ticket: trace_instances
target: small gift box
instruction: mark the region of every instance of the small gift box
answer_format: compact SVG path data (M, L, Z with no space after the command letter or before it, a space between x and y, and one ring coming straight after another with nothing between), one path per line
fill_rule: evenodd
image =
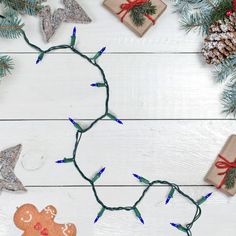
M216 160L209 171L205 179L208 183L212 184L225 193L232 196L236 194L236 135L231 135L233 136L230 136Z
M160 0L105 0L103 3L108 9L118 17L120 18L120 20L138 35L142 37L145 33L151 26L155 24L156 21L162 13L163 13L167 6Z

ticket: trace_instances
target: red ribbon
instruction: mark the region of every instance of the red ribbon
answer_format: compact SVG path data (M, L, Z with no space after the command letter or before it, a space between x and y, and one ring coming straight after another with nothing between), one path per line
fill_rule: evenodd
M233 10L236 11L236 0L233 0Z
M226 175L230 169L235 168L236 168L236 158L233 162L229 162L226 158L221 155L219 155L219 158L223 161L217 161L215 165L218 169L223 169L226 171L218 173L219 176L224 175L224 177L217 188L220 189L224 184L226 179Z
M34 225L34 229L41 232L39 233L44 236L48 236L48 232L47 228L43 228L41 224L38 222Z
M123 16L121 17L121 21L122 23L125 17L128 13L128 12L134 8L134 7L139 6L150 1L151 0L127 0L127 3L124 3L120 5L121 11L116 14L119 15L123 13L124 12ZM150 16L151 15L145 14L145 18L146 17L150 20L151 20L153 24L155 24L155 20Z

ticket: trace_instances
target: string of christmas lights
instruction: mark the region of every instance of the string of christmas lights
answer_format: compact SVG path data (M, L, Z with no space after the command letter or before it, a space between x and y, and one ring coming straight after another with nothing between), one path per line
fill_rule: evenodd
M84 180L85 180L90 184L97 202L101 208L94 221L95 224L103 215L107 211L129 211L134 213L134 214L141 223L144 224L144 220L139 210L138 211L138 206L145 196L151 187L158 184L170 186L170 191L165 202L167 205L177 192L185 198L189 200L196 208L196 211L193 218L191 222L185 225L180 224L176 223L170 223L170 225L183 232L190 236L192 235L191 229L196 221L198 220L201 215L201 209L200 205L204 203L213 193L210 193L196 201L188 195L181 190L177 184L171 183L167 181L159 180L150 181L143 177L136 174L132 174L139 182L145 186L145 188L141 195L138 199L133 205L129 206L124 206L114 207L108 206L102 201L98 195L95 184L105 171L105 167L100 170L91 178L87 177L84 172L80 168L77 162L76 157L79 145L83 134L93 128L93 126L103 119L107 117L121 125L124 123L113 114L109 110L109 102L110 94L109 85L105 75L104 71L101 67L97 62L97 59L105 52L106 48L104 47L99 51L91 58L82 53L75 48L76 38L76 28L74 28L71 38L71 41L69 45L60 45L51 47L47 50L43 50L37 46L31 43L23 30L21 32L27 44L38 51L39 55L36 61L36 64L40 63L44 58L45 54L55 50L65 49L69 49L76 54L88 61L91 65L96 67L100 72L102 76L102 82L96 82L90 85L95 88L101 88L105 89L106 94L105 105L105 110L103 114L93 121L86 127L84 128L72 118L69 118L69 120L76 130L75 141L72 157L56 161L57 164L73 163L76 169Z

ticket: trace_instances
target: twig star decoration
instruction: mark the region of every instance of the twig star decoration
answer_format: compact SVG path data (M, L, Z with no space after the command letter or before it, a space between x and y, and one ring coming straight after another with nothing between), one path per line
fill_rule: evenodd
M40 11L39 16L42 17L42 29L45 36L47 43L50 39L55 33L58 28L62 22L75 23L80 23L84 24L89 23L92 21L83 9L76 1L77 0L63 0L63 4L65 5L65 9L59 8L52 14L50 6L46 6Z
M19 145L9 148L0 152L0 173L1 177L0 178L0 191L4 189L12 191L26 191L25 187L23 185L19 179L15 176L14 169L19 157L22 147L21 143Z

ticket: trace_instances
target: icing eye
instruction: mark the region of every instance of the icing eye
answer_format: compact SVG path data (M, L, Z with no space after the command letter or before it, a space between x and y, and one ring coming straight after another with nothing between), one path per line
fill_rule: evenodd
M29 211L26 211L27 214L29 214Z
M22 222L24 220L22 216L21 219Z

